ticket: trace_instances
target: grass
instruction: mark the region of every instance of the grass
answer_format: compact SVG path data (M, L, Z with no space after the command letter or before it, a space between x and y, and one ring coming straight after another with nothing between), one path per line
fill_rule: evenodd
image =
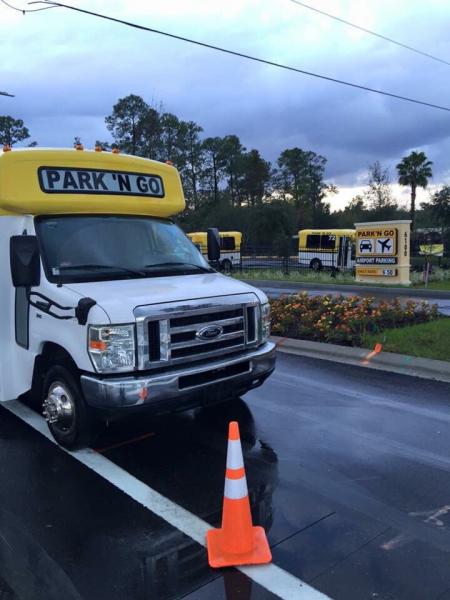
M394 329L387 329L380 333L376 334L366 334L363 338L362 347L373 348L377 342L383 343L383 351L398 353L419 357L450 361L450 318L441 318L436 321Z
M291 271L287 275L281 270L271 269L259 270L254 269L246 271L237 271L233 272L233 276L239 279L256 280L270 280L284 282L303 282L307 283L338 284L355 284L354 276L350 273L337 273L335 277L332 277L331 272L327 271L316 272L311 270Z
M287 275L280 270L269 269L263 270L235 271L231 274L237 279L250 280L267 280L281 282L294 282L316 284L343 285L371 286L384 287L391 287L385 284L363 283L356 282L354 276L349 272L336 273L335 277L332 276L330 271L322 271L318 272L312 271L306 269L301 271L292 271Z
M435 268L431 274L429 280L427 288L429 289L450 291L450 269L441 269ZM424 289L423 274L420 272L412 272L411 275L411 279L414 287Z
M440 281L432 281L428 283L427 289L433 290L437 290L450 291L450 279L446 280ZM421 289L425 289L425 287L423 283L420 284L416 284L415 283L414 288Z

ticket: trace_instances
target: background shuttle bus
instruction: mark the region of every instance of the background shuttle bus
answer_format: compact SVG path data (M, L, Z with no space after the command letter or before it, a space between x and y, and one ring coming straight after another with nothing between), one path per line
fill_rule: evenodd
M241 253L242 233L235 231L219 232L220 238L220 265L223 271L230 272L234 266L239 266L241 259ZM205 257L207 254L207 232L193 232L187 234L191 240L200 250Z
M274 369L275 347L269 340L270 319L268 299L262 291L215 272L169 217L183 210L185 205L179 174L172 166L141 158L94 151L28 149L5 152L0 156L0 254L3 258L0 270L0 403L23 395L44 415L57 442L71 449L91 443L99 422L138 410L155 414L228 401L263 383ZM215 237L210 235L210 260L218 260L219 246Z
M324 268L341 269L350 269L354 267L355 263L355 230L349 229L307 229L299 231L298 240L298 255L299 265L309 267L314 270L320 270Z

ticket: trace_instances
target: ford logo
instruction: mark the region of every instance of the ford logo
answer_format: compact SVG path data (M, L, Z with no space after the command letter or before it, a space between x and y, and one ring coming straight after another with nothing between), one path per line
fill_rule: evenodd
M196 335L199 339L204 340L212 340L218 338L222 335L223 331L223 327L219 325L208 325L197 331Z

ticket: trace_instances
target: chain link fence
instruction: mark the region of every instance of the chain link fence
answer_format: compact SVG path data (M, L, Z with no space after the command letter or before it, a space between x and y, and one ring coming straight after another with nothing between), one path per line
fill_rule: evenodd
M318 252L300 248L297 252L282 255L271 247L255 246L246 246L241 248L240 258L233 261L231 270L240 272L251 271L278 271L286 275L297 272L321 272L333 274L338 273L352 274L355 270L354 254L344 256L338 252ZM427 257L416 250L411 257L411 269L414 273L423 271L426 265ZM446 270L450 269L450 258L443 256L433 256L427 258L432 269Z
M268 270L281 271L286 274L307 270L321 271L324 270L333 272L340 271L350 272L354 270L354 264L351 255L345 256L337 251L318 252L300 248L297 252L293 252L282 254L269 247L260 247L246 246L241 249L240 259L239 264L234 267L240 271L263 270Z

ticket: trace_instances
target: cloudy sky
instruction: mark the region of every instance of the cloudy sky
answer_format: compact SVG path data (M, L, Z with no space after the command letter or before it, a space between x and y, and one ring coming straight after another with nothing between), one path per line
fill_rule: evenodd
M2 54L0 89L15 94L15 98L0 97L0 113L24 119L32 137L43 146L71 146L75 134L81 137L86 147L109 137L103 120L119 97L135 93L186 120L198 121L207 136L236 133L247 148L258 148L267 160L274 161L283 149L296 146L323 154L328 160L326 177L340 187L340 193L332 202L334 209L343 205L365 185L368 165L378 159L395 179L395 163L412 149L424 150L434 164L433 187L450 182L450 113L369 93L233 57L60 8L24 15L0 4L0 34ZM66 0L69 4L336 78L450 107L450 66L423 57L315 13L286 0L174 0L167 2L152 0ZM450 62L449 0L308 0L314 6L442 58ZM29 8L24 0L7 0L16 7ZM395 188L398 199L404 203L408 196Z

